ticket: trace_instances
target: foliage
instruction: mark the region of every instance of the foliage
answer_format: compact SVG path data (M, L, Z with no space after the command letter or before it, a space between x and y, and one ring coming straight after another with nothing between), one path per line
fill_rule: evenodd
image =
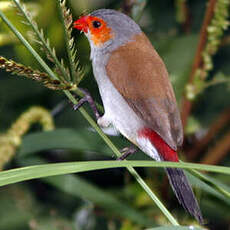
M1 115L0 158L8 160L16 155L5 167L5 171L0 173L0 186L35 178L39 179L1 188L1 213L6 213L11 218L0 215L0 229L113 229L184 229L199 229L193 227L196 223L181 208L168 188L163 172L159 167L183 167L189 169L188 176L190 181L196 189L208 229L229 229L230 183L225 174L229 174L229 158L226 154L230 152L229 137L229 83L230 69L227 61L230 57L228 21L229 0L210 0L208 5L201 1L175 0L173 5L170 0L161 1L133 0L86 1L80 0L67 2L71 12L67 7L65 1L50 1L44 0L24 2L13 0L15 7L5 1L0 2L0 53L0 68L14 74L14 78L1 70ZM90 11L97 8L109 8L120 9L138 21L166 63L181 109L185 127L185 141L182 151L187 160L202 163L219 164L224 166L210 166L202 164L170 163L151 162L145 155L137 154L131 158L138 161L100 161L113 155L120 156L119 149L130 144L121 137L107 137L98 127L90 115L91 111L87 107L77 112L64 110L63 103L54 106L64 99L61 93L54 93L48 89L61 90L73 104L77 103L76 94L80 98L82 94L77 85L89 90L94 97L99 98L93 78L89 60L89 48L85 38L72 29L73 13L75 18L85 10ZM14 122L19 115L35 103L53 109L50 114L45 110L35 110L34 116L25 112ZM41 119L43 125L49 123L45 130L53 129L52 114L57 128L52 131L41 131L39 126L31 124ZM33 81L24 80L16 76L23 76L41 82L47 89ZM172 225L185 225L190 227L167 227L170 221ZM207 176L193 169L210 171ZM78 175L65 175L74 172L82 173ZM45 112L45 118L39 115L41 111ZM126 166L127 170L115 168ZM133 166L143 168L136 171ZM128 170L135 178L129 177ZM86 68L80 67L81 62ZM14 34L10 33L7 25ZM6 160L0 162L5 165ZM153 227L165 225L161 228ZM97 169L103 170L88 172Z

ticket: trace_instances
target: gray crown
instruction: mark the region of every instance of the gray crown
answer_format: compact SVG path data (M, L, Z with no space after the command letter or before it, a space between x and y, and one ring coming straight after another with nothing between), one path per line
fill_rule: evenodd
M130 40L134 35L138 34L142 31L141 30L139 26L136 22L126 15L120 12L114 10L108 9L100 9L91 13L90 15L95 16L99 18L101 18L106 21L107 25L112 28L115 35L114 39L112 39L116 41L116 44L113 44L114 48L119 46Z

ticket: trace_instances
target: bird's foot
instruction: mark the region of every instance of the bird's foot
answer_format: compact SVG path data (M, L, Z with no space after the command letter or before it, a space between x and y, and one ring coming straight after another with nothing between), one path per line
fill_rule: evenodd
M79 87L80 91L84 94L84 98L83 96L79 101L78 104L73 105L73 109L76 110L77 110L86 102L88 102L91 108L94 113L97 120L101 117L98 111L95 103L91 95L88 90L80 88Z
M121 150L122 155L118 158L116 159L119 160L123 160L127 158L127 157L131 155L137 151L137 148L134 146L129 146L131 147L126 147Z

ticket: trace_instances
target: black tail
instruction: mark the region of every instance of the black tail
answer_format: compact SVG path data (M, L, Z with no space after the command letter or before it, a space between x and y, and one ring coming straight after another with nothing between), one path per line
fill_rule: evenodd
M197 219L200 223L201 224L203 224L203 218L197 201L190 185L182 169L172 168L166 168L166 171L171 185L176 196L180 203L184 208L186 210Z

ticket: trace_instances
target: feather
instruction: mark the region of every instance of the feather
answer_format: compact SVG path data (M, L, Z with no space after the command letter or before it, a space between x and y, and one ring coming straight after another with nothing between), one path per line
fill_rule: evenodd
M107 64L106 67L107 74L113 84L129 105L142 120L144 120L148 128L150 128L159 134L164 141L172 148L176 150L178 146L182 144L183 138L183 132L180 117L172 87L168 78L168 74L165 65L147 38L142 32L131 39L131 41L112 52Z
M176 196L180 203L184 208L186 210L192 215L202 224L204 223L202 215L198 204L191 187L182 169L174 168L165 168L166 172L169 179L170 184Z

